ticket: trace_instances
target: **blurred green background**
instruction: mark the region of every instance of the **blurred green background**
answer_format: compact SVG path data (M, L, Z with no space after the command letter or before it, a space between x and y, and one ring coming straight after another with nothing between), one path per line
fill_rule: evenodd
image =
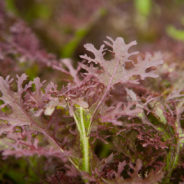
M48 51L56 53L59 57L76 57L81 51L81 46L86 42L95 42L100 43L107 35L112 37L123 36L127 41L136 40L143 45L148 44L156 44L161 41L164 46L164 40L170 41L174 40L179 41L184 41L184 0L101 0L25 0L6 0L6 6L8 11L25 20L41 40L42 44Z

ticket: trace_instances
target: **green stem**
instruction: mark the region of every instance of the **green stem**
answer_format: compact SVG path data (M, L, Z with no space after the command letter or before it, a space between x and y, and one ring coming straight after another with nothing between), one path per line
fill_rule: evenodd
M83 155L82 168L85 172L89 173L90 168L89 167L89 136L88 138L87 133L85 127L85 123L84 118L83 109L84 108L80 107L80 118L81 122L82 134L81 133L80 137L82 148Z
M90 152L89 139L88 134L89 124L89 120L85 118L86 114L83 112L85 112L83 108L82 107L78 107L79 109L79 111L77 111L74 113L74 117L77 127L78 130L80 135L80 140L82 152L82 166L81 170L86 172L89 173L90 173L90 155L89 150Z
M171 147L170 149L171 149L168 155L167 168L167 180L165 181L170 181L170 178L174 169L177 167L180 154L181 146L180 134L183 132L180 132L181 130L180 124L178 122L180 121L176 121L175 126L176 124L176 129L178 136L176 139L176 146L175 148Z
M89 160L90 162L89 157L89 137L85 137L81 138L82 145L83 155L82 167L83 171L87 172L88 174L90 171L90 164Z

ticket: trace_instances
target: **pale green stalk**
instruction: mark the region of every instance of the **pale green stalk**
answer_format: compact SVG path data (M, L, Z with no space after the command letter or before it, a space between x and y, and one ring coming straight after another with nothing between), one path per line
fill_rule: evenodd
M89 154L90 149L89 142L88 131L90 124L90 118L88 118L88 115L85 110L81 107L77 107L76 111L74 113L74 117L77 127L78 130L80 135L80 141L82 152L82 170L88 173L90 173L90 152Z

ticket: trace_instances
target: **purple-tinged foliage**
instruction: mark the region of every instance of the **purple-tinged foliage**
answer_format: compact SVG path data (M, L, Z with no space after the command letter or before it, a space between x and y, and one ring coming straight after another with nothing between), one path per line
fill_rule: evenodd
M55 55L47 53L46 50L42 49L40 42L32 31L25 22L21 21L23 20L16 19L6 13L5 12L3 7L4 3L1 2L2 6L0 10L0 28L1 26L0 35L1 42L0 45L0 61L1 65L0 70L1 75L5 76L9 74L12 74L11 71L16 71L16 73L20 73L24 71L21 70L20 64L26 62L27 66L27 67L31 67L35 63L41 68L47 67L52 68L58 71L62 72L67 75L69 73L64 69L63 65L60 60L57 59Z
M50 136L49 131L43 122L42 114L51 115L57 105L58 107L60 103L57 97L56 86L52 83L48 84L43 92L43 82L40 82L40 78L35 78L33 81L27 82L27 77L24 73L20 76L17 75L17 90L13 90L11 85L13 80L8 77L4 79L0 76L1 108L0 120L1 122L1 134L3 142L7 144L3 144L1 150L3 150L3 155L5 156L9 155L20 156L40 155L49 156L55 156L60 158L64 158L64 151L60 147L55 138ZM42 141L42 147L40 144L40 138Z
M132 59L130 57L134 55L138 54L138 52L130 52L129 54L129 50L132 46L137 45L135 41L131 42L128 44L125 43L123 39L119 37L114 40L112 38L108 37L108 41L103 42L106 44L102 45L99 50L95 48L92 44L86 44L85 46L86 50L93 53L94 57L95 58L92 58L86 55L81 56L81 58L86 60L89 64L93 63L99 65L99 68L93 67L91 64L90 66L87 70L89 74L92 74L96 76L99 80L99 81L107 86L109 85L112 86L117 83L121 82L124 83L132 81L130 82L137 82L137 80L131 80L134 76L138 76L143 80L148 77L154 78L159 77L152 70L150 71L146 71L149 69L153 67L157 67L159 65L163 63L162 56L158 53L152 56L150 54L146 54L144 58L140 57L140 55L137 59L137 63L134 63ZM111 50L108 52L112 52L113 58L114 59L108 60L107 61L104 57L105 53L107 49L105 49L105 45L110 47ZM127 64L132 64L132 67L128 69L126 67Z
M34 36L28 36L31 32L21 23L12 28L13 38L11 44L11 48L21 55L67 74L73 81L66 79L67 84L58 89L58 85L52 82L42 81L37 77L30 81L26 74L16 75L16 82L9 76L0 78L0 134L1 140L0 149L4 157L11 155L18 157L35 155L48 157L52 157L62 160L64 171L58 172L49 178L49 182L58 182L57 177L61 183L74 183L74 178L77 183L87 182L92 183L129 183L152 184L160 182L164 178L170 178L173 171L177 166L183 146L183 129L181 120L183 116L183 90L177 90L172 93L164 95L150 89L145 86L143 81L151 79L155 81L158 76L156 69L163 63L163 59L160 53L140 55L137 51L132 52L128 50L137 43L134 41L127 44L119 37L114 40L109 37L98 50L91 44L85 44L86 50L92 53L93 57L86 55L81 56L83 62L79 63L76 69L73 66L71 60L65 59L59 63L54 57L49 58L47 54L41 51L39 44ZM87 157L86 161L89 167L87 172L83 168L83 155ZM80 150L81 146L88 149L89 153ZM82 138L87 142L83 145ZM107 59L109 53L112 57Z

